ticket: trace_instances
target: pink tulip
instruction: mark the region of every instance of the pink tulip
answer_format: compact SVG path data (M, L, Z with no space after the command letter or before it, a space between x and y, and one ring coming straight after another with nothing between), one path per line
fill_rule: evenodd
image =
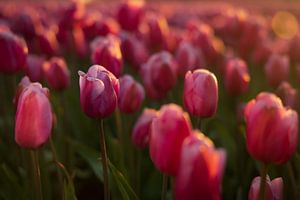
M13 102L15 106L16 107L17 107L19 98L21 93L22 93L25 88L31 84L31 83L30 79L26 76L24 77L23 77L19 83L17 88L16 91L15 98L14 96Z
M185 107L189 113L195 116L202 117L211 117L216 113L218 101L218 84L215 75L207 70L203 69L199 69L192 72L190 71L186 73L185 77L184 86L184 93L183 98Z
M246 128L246 138L247 148L251 156L252 156L257 160L267 163L283 164L289 160L296 150L298 139L298 114L294 110L283 107L281 100L278 97L271 93L262 92L254 99L247 103L245 110Z
M52 112L50 103L48 97L48 91L46 88L42 88L41 84L37 83L32 83L24 89L20 95L19 99L16 113L15 132L15 139L18 145L24 148L37 149L42 145L46 143L51 133L52 125Z
M26 62L27 52L28 54L28 49L26 44L25 41L14 34L10 32L6 31L0 31L0 72L5 73L14 73L19 71L22 70Z
M162 51L151 56L147 62L143 65L141 69L141 73L143 80L144 85L148 96L151 98L155 99L159 99L165 96L168 91L169 91L175 86L176 82L176 66L174 62L173 58L171 54L165 51Z
M265 200L283 200L283 181L281 177L273 179L271 182L269 178L267 175L266 184L266 189L265 196ZM255 178L254 178L251 184L251 185L248 196L248 200L259 200L260 189L261 177L257 177Z
M226 155L224 150L219 150L215 149L212 141L201 133L196 131L185 139L182 146L181 155L181 159L177 175L175 181L175 191L177 200L196 200L200 199L211 200L221 200L221 187L223 174L225 166Z
M132 113L138 111L140 108L145 96L144 89L141 84L137 82L129 75L125 75L120 78L120 92L118 101L119 109L123 112L128 113Z
M241 59L236 58L234 59L229 59L226 64L225 69L225 76L224 78L225 88L229 94L234 95L239 95L246 92L247 91L249 86L250 78L247 66L245 62Z
M29 77L32 82L37 82L42 81L43 77L43 67L45 60L41 57L31 54L32 55L28 55L27 60L25 67L25 72L28 77Z
M141 149L148 147L151 130L151 125L153 120L157 115L157 111L153 109L151 109L145 108L143 112L135 124L133 130L131 138L133 144L137 147Z
M91 66L86 74L80 70L78 73L80 77L79 83L80 87L80 100L81 106L86 115L92 118L104 118L112 114L117 106L118 97L119 93L119 82L117 78L110 72L103 67L98 65Z
M293 109L297 109L298 105L298 93L296 89L291 86L288 82L282 82L279 86L276 91L276 93L280 98L282 101L283 105L289 107Z
M298 34L290 40L289 45L288 53L290 58L291 58L291 60L295 62L299 62L300 60L300 34Z
M110 35L105 38L103 37L99 37L94 40L91 45L92 52L91 59L94 64L98 64L101 65L111 72L117 77L119 77L122 71L123 65L122 56L120 46L120 42L118 38L112 35Z
M54 57L49 60L49 61L44 63L44 73L48 83L49 83L50 87L54 88L56 90L63 90L67 88L70 84L70 74L69 69L68 69L64 59L59 57Z
M153 119L151 130L150 141L150 155L153 162L156 167L162 172L168 175L176 176L178 170L180 159L180 155L182 144L185 138L191 134L191 126L188 114L184 112L180 107L174 104L169 104L161 107L157 115L157 117Z

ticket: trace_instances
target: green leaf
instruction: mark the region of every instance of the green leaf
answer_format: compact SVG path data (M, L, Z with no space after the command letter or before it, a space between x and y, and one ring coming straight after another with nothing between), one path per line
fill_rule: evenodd
M75 193L74 187L72 183L64 182L64 190L63 199L66 200L77 200Z

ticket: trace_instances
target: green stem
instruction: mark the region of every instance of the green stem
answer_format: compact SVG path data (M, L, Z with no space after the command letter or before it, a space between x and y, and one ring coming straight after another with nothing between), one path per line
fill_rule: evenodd
M120 148L120 165L122 170L121 170L124 174L125 164L125 159L124 161L125 157L124 152L127 152L125 148L124 134L123 136L122 131L122 121L121 114L119 110L120 109L116 109L115 114L115 119L117 127L116 126L117 130L117 135L119 140Z
M35 192L35 196L36 200L41 200L42 198L41 184L40 171L38 157L38 152L34 150L30 150L30 152L32 163L34 179Z
M99 133L100 139L100 145L101 155L101 159L103 170L104 188L104 200L108 200L110 199L109 188L109 184L108 167L108 160L106 150L105 139L104 132L104 128L103 121L104 120L100 119L100 135Z
M163 174L162 190L161 193L161 200L165 200L166 198L167 189L168 183L168 178L166 174Z
M294 199L297 199L298 195L297 188L297 184L293 170L290 162L288 162L287 165L288 176L289 176L292 186L293 191Z
M261 174L260 190L259 197L260 200L265 200L265 196L266 182L266 178L268 170L268 166L267 164L263 164Z

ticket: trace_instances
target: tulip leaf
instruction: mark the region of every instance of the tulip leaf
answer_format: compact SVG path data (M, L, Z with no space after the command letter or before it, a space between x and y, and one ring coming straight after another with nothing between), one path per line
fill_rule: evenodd
M75 193L74 187L72 183L64 182L64 189L63 200L77 200Z

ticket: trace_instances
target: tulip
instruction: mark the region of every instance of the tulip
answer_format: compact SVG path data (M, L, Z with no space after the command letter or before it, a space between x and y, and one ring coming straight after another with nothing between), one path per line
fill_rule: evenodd
M281 82L286 80L288 79L289 69L289 58L286 56L282 56L275 54L274 54L270 56L265 66L265 72L267 80L270 86L275 87L277 87Z
M149 143L149 141L151 130L151 125L153 120L157 115L157 111L153 109L150 109L146 108L135 124L133 130L131 139L133 144L137 147L141 149L143 149L147 147Z
M214 200L221 199L221 187L223 174L225 166L226 155L224 150L220 149L220 150L215 149L212 141L201 133L196 131L186 138L183 143L181 153L181 159L177 175L175 179L175 191L177 200L187 200L185 199L194 200L202 199L209 200Z
M157 114L157 117L153 119L151 128L150 143L150 155L153 162L156 167L162 172L168 175L176 176L179 165L181 148L184 139L191 134L191 127L190 120L187 113L184 112L180 107L175 104L169 104L161 107L161 108Z
M121 51L120 47L120 43L119 39L114 36L110 35L105 38L101 37L96 38L92 43L91 46L92 52L91 59L94 64L98 64L101 65L111 72L117 77L119 77L122 71L123 64Z
M231 59L226 63L225 70L225 78L224 76L225 88L229 94L234 95L239 95L246 92L247 91L249 86L250 78L247 66L245 62L242 60L237 58L235 59Z
M265 185L266 184L265 200L282 200L283 198L283 181L281 177L273 179L271 182L268 176L266 179ZM258 177L254 178L251 184L251 185L248 196L248 200L259 200L259 190L261 181L261 177Z
M26 44L25 41L14 34L10 32L6 31L0 31L0 72L5 73L14 73L19 71L22 70L26 62L26 58L28 53L28 49Z
M173 59L171 54L165 51L162 51L151 56L147 62L147 63L142 66L141 69L141 73L143 80L144 85L147 93L150 98L157 99L164 97L166 93L172 89L175 86L176 82L176 66Z
M125 75L120 78L120 92L118 101L119 109L123 112L128 113L132 113L138 111L140 108L145 96L144 90L141 84L137 82L129 75Z
M15 128L15 139L17 144L23 148L36 149L46 143L51 133L52 125L52 111L50 103L48 97L48 91L46 88L42 88L41 84L37 83L32 83L24 88L19 97L17 102L17 106Z
M39 45L40 51L44 54L51 56L57 55L59 50L59 44L57 40L56 35L54 28L53 26L51 29L42 29L37 33L37 37L36 38Z
M292 38L289 42L289 47L288 51L289 57L290 57L292 61L297 62L299 62L300 60L300 35L298 34Z
M298 93L296 89L291 86L288 82L282 82L279 86L276 91L276 93L280 98L281 99L283 104L288 107L295 109L297 109L298 105Z
M214 74L204 69L198 69L193 72L189 71L185 74L184 89L184 93L183 98L185 107L189 113L195 116L200 117L211 117L216 113L218 100L218 87L217 80Z
M78 73L80 77L79 83L80 85L80 100L81 106L86 115L92 118L104 118L112 114L117 106L118 97L119 93L119 82L117 78L110 72L103 67L99 65L92 65L86 74L80 70Z
M49 83L50 87L54 88L56 90L63 90L67 88L70 84L70 73L65 62L63 58L58 57L54 57L49 60L49 61L45 63L43 67L44 69L44 73L48 83Z
M13 100L14 105L17 107L20 94L22 93L25 88L31 84L31 83L30 79L26 76L24 77L23 77L18 85L15 96Z
M294 110L284 107L281 101L278 97L271 93L262 92L254 99L247 103L245 110L246 128L246 140L248 152L256 159L266 164L274 163L275 164L283 164L289 160L296 150L298 139L298 114Z
M42 81L43 77L43 67L45 60L41 57L31 54L32 55L28 55L25 68L25 72L28 77L29 77L32 82L37 82Z

